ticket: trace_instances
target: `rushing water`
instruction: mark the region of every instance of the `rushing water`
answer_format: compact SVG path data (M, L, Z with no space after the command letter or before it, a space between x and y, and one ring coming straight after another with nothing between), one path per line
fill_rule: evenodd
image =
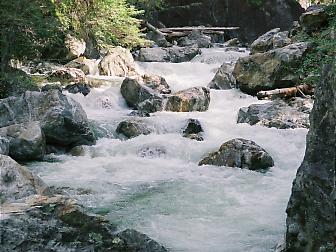
M155 133L147 136L142 136L126 141L116 140L114 131L118 123L125 118L130 111L121 96L118 84L113 86L95 89L86 97L75 95L70 95L82 104L90 119L99 125L101 135L106 136L98 140L97 145L86 148L84 157L63 156L52 157L56 162L34 163L30 165L48 184L67 188L68 192L95 212L105 215L121 229L133 228L145 233L173 251L228 252L253 251L257 252L272 251L284 233L285 223L285 209L289 197L292 180L304 154L306 130L302 129L290 130L281 130L236 123L237 113L241 107L260 102L256 98L243 94L237 90L221 91L211 91L211 103L208 112L185 113L159 112L144 120L155 129ZM203 55L188 63L139 63L141 71L163 75L175 92L192 86L207 85L222 62L234 60L239 54L216 49L207 49ZM197 167L197 163L208 153L218 149L223 142L237 137L251 139L266 149L274 157L275 165L266 174L233 168L208 166ZM198 142L182 137L181 132L188 118L199 119L205 131L204 136L205 142Z

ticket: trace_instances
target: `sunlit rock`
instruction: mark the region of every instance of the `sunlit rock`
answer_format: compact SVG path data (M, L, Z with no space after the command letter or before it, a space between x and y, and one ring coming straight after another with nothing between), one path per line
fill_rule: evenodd
M152 129L147 126L143 121L137 120L125 120L127 121L123 121L118 124L116 131L119 134L121 134L127 138L127 139L134 138L141 135L150 135L148 134L152 133Z

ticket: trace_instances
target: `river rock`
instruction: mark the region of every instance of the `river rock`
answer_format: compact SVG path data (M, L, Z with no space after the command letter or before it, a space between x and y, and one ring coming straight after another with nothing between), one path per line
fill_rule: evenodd
M280 32L280 28L275 28L264 34L254 41L251 45L251 52L252 54L256 53L260 53L268 51L272 49L279 48L283 47L290 44L291 40L288 36L288 32L286 31Z
M336 175L335 171L336 163L336 92L336 65L334 64L324 68L321 80L317 85L315 92L316 98L310 120L310 129L307 138L307 143L305 156L303 162L299 168L293 184L291 196L287 208L287 218L286 223L287 227L285 239L286 241L286 252L297 251L335 251L336 245L335 235L336 233L336 220L335 211L336 207L335 198L335 185Z
M153 132L152 131L143 121L137 120L125 120L127 121L123 121L118 124L116 131L119 134L121 134L127 138L127 139L134 138L141 135L148 135Z
M168 250L144 234L129 229L116 234L116 227L101 216L88 213L82 206L78 205L75 201L64 196L56 195L49 197L37 195L18 202L8 203L2 205L2 217L0 220L1 227L5 227L2 231L2 251L6 252L13 251L106 251L153 252L167 252Z
M199 166L205 165L226 166L231 167L235 167L252 170L264 170L273 166L274 166L274 162L271 156L261 147L252 141L238 138L229 141L223 144L218 151L210 154L199 162Z
M178 45L182 47L195 46L199 47L200 48L207 48L211 47L211 37L204 34L200 31L198 30L194 30L186 37L182 37L182 38L178 40Z
M265 126L270 128L273 127L281 129L296 128L309 128L309 115L311 111L313 104L313 100L309 99L295 98L288 101L284 101L279 99L274 101L263 104L253 104L248 107L240 108L238 115L237 123L247 123L251 125L260 125Z
M162 77L157 75L151 74L146 74L142 75L139 75L137 79L139 82L154 90L159 93L164 94L170 94L171 92L170 88L166 80Z
M86 96L90 93L91 90L89 85L85 83L74 83L76 84L71 84L66 86L65 89L67 91L70 93L75 94L80 93Z
M123 82L121 86L121 93L126 102L130 107L149 113L159 111L163 109L163 99L162 95L158 92L135 79L130 78L126 78Z
M90 145L95 143L95 138L89 126L88 120L86 115L80 104L56 90L49 90L51 91L41 93L28 91L20 97L11 97L0 100L0 128L20 123L26 123L32 121L39 121L43 132L46 138L47 144L68 147L73 147L79 145Z
M109 49L109 53L101 60L98 67L99 67L99 71L100 75L115 76L124 77L129 76L133 76L137 74L135 69L135 65L133 57L129 50L118 46L112 49Z
M0 176L0 203L2 204L5 202L11 201L32 195L36 194L40 194L47 193L49 188L45 185L40 178L30 172L27 168L20 165L13 160L9 157L0 154L0 165L1 169ZM0 214L3 214L2 210Z
M185 112L198 111L202 112L208 110L210 102L210 91L208 88L202 87L194 87L184 90L180 91L169 96L166 103L165 110L169 111L178 112Z
M85 82L86 80L85 74L82 70L74 68L63 67L63 68L58 69L51 72L48 76L48 80L52 82L56 82L58 81L62 83L63 84L76 83L81 82Z
M67 50L67 54L65 58L68 60L72 60L84 54L86 48L86 44L84 40L79 39L69 34L67 34L65 41L65 46Z
M26 124L14 124L6 127L0 128L0 135L8 139L9 143L9 155L14 159L18 161L24 161L39 160L44 156L45 152L46 141L39 122L30 122Z
M202 134L204 132L201 124L199 120L195 119L188 119L187 124L183 131L183 137L185 137L193 140L202 141L204 140Z
M315 5L307 10L307 12L303 13L300 18L300 23L304 31L309 33L318 30L322 27L327 24L328 20L328 16L325 9L325 6L321 5Z
M223 44L225 48L226 47L241 47L242 45L242 44L238 38L233 38L231 39L230 39Z
M83 56L80 57L75 59L66 64L65 66L71 68L76 68L81 70L87 75L91 74L92 75L98 74L99 72L98 68L99 60L93 59L88 59Z
M3 137L0 134L0 155L8 155L9 153L9 140L7 138Z
M200 49L197 47L184 47L172 46L174 47L166 48L162 48L158 47L152 48L141 48L139 53L138 60L144 62L168 62L177 63L189 61L195 57L197 55L201 53Z
M296 43L280 48L274 49L264 53L259 53L238 59L233 72L233 75L236 79L238 87L245 93L253 95L262 90L269 90L273 89L293 86L298 82L299 78L298 74L295 69L301 62L302 59L310 47L308 43L302 42L300 43Z
M236 85L236 81L232 73L234 68L234 67L232 64L228 63L223 63L216 73L214 77L208 86L211 89L220 89L225 90L234 88Z
M51 83L53 84L49 83L51 84L47 84L43 86L42 85L41 92L48 92L50 90L59 90L57 91L62 92L62 88L61 84L57 84Z

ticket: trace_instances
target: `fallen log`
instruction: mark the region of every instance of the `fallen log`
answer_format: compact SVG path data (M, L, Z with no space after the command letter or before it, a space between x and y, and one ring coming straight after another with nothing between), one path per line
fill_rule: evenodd
M166 35L157 28L148 22L146 21L145 20L143 24L147 27L147 29L156 33L162 36L164 36Z
M311 85L305 84L294 87L277 89L273 90L265 91L259 91L257 94L257 98L260 100L265 99L284 98L288 98L298 96L313 95L314 93L314 89Z

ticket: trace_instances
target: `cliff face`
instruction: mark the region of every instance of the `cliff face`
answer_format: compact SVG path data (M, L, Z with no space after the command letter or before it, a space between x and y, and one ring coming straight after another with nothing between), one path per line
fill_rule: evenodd
M296 0L265 0L263 6L256 6L250 3L246 0L196 0L194 1L168 1L170 7L158 13L158 20L168 27L181 26L194 26L198 25L213 26L240 26L239 36L241 40L251 42L260 35L273 28L278 27L287 31L294 20L298 20L304 10Z
M336 189L335 185L336 155L336 142L335 138L336 130L336 64L332 64L324 69L320 83L316 88L316 99L310 119L311 127L307 139L307 146L304 160L298 170L296 178L293 183L292 194L287 209L286 252L312 252L323 251L328 252L336 251L336 222L335 211Z

